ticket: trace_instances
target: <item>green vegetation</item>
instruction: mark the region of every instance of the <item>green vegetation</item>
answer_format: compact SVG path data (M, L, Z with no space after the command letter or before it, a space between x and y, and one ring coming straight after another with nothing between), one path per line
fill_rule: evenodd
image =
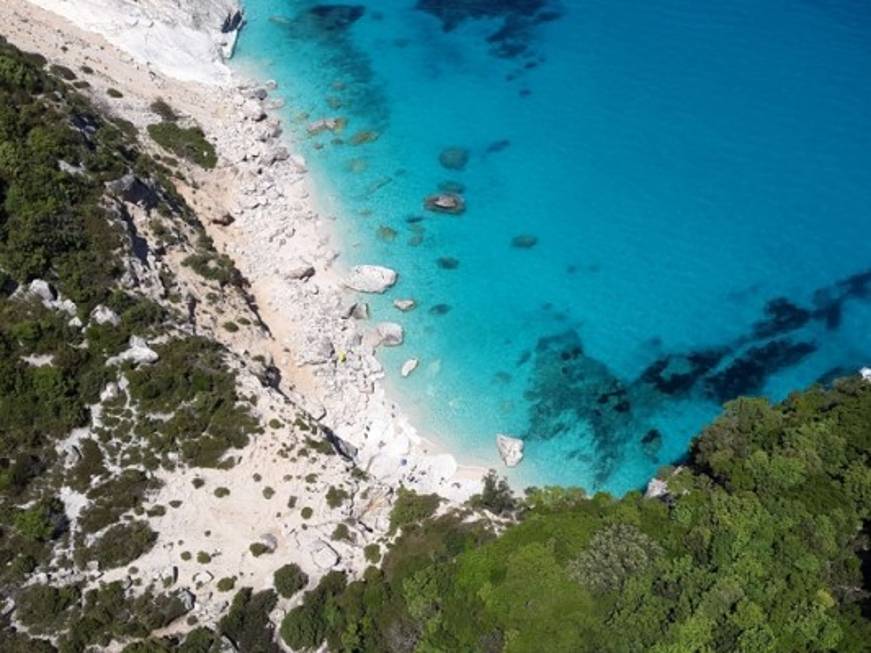
M232 590L235 586L236 580L236 576L226 577L217 580L216 587L219 592L227 592Z
M261 542L255 542L249 545L249 549L254 557L258 557L262 555L272 553L271 548L267 545Z
M432 516L437 509L441 499L436 494L420 495L400 486L394 507L390 517L390 534L395 533L398 529L415 524Z
M182 128L173 121L165 121L147 126L147 131L151 138L164 149L183 159L206 169L213 169L217 163L217 156L213 145L206 139L204 134L199 127Z
M871 512L871 385L856 378L839 381L833 389L812 388L775 407L760 399L736 400L694 443L689 467L665 473L670 493L664 500L646 499L634 492L618 500L602 493L587 499L581 491L556 488L529 491L525 499L508 506L496 480L489 485L499 500L475 498L494 513L516 512L518 519L497 537L485 522L470 520L460 512L432 517L438 501L402 491L391 524L402 533L385 556L380 569L370 568L362 580L350 582L339 572L331 572L282 622L281 635L291 647L313 648L325 641L332 651L386 651L625 652L744 651L749 652L864 651L871 640L867 579L864 585L858 552L868 556Z
M308 584L308 577L296 563L291 563L283 566L274 572L274 586L279 595L285 598L290 598L302 589Z
M337 488L331 485L328 489L326 496L327 503L329 507L334 509L340 507L350 497L347 491L341 488Z

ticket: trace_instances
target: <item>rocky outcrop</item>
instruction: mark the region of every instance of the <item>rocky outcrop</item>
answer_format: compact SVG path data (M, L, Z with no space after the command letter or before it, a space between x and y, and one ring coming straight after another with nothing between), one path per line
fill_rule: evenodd
M360 292L381 294L394 285L398 278L398 274L392 269L380 266L372 265L360 265L352 268L351 273L343 284L348 288Z
M521 462L523 455L524 441L515 437L503 434L497 434L496 439L497 446L501 458L507 467L514 467Z
M131 336L127 349L116 356L107 359L106 364L113 365L125 362L130 362L136 365L149 364L156 362L159 358L158 353L149 347L144 339L138 336Z
M666 481L654 478L648 482L645 493L645 498L658 498L667 495L669 491L668 486Z

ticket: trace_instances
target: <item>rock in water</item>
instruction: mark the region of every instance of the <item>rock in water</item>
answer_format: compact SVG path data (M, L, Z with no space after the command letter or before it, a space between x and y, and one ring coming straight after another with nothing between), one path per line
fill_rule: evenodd
M360 265L354 267L344 284L348 288L359 292L372 293L383 293L397 282L398 275L394 270L384 267L372 265Z
M385 346L398 346L402 344L404 340L404 333L401 325L391 322L382 322L376 327L376 331L378 338L378 344Z
M407 299L397 299L393 301L393 305L399 310L405 312L409 311L415 308L416 304L415 300L409 298Z
M860 371L860 374L863 380L870 382L871 382L871 368L867 367L863 367Z
M520 439L510 436L502 434L497 434L496 441L500 456L507 467L514 467L521 462L523 455L524 442Z
M511 242L512 247L520 249L528 249L533 247L537 244L538 240L536 236L528 234L523 234L514 237Z
M424 207L428 210L435 212L454 214L454 215L463 213L465 209L465 202L461 195L453 193L443 193L432 195L425 198L424 203Z
M441 165L447 169L454 170L462 170L468 162L469 158L468 150L460 147L448 147L441 152L439 156L439 161Z
M416 358L412 358L405 361L402 366L400 372L403 378L407 377L417 368L419 364L419 360Z

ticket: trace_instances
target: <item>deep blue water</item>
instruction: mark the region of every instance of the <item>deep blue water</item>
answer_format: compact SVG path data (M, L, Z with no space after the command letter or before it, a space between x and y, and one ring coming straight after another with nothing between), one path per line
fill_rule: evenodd
M500 467L493 442L498 431L526 438L526 459L511 475L520 484L564 483L619 492L642 486L658 467L683 456L690 438L738 393L778 397L871 360L871 6L857 0L727 0L451 1L384 0L343 6L291 0L246 0L247 20L237 55L237 64L279 81L289 125L301 140L327 210L338 214L345 262L389 264L402 274L396 289L372 301L375 320L398 320L407 328L406 345L383 353L391 389L424 434L436 434L466 461ZM446 181L462 183L467 209L460 217L424 211L422 199ZM306 134L308 123L327 116L348 119L341 133ZM464 170L446 170L438 156L449 145L469 150ZM420 307L404 315L390 305L397 297L414 297ZM411 355L421 358L421 368L406 380L397 369ZM355 134L377 131L377 140L354 145ZM534 236L534 247L512 246L516 236Z

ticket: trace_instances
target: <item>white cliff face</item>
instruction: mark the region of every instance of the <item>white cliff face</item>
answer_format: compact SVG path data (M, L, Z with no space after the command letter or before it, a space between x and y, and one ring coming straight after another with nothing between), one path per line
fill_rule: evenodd
M82 29L100 33L111 43L141 62L177 79L215 85L226 83L230 77L230 72L223 62L232 52L237 33L233 18L239 10L239 0L30 0L34 4L65 17Z

